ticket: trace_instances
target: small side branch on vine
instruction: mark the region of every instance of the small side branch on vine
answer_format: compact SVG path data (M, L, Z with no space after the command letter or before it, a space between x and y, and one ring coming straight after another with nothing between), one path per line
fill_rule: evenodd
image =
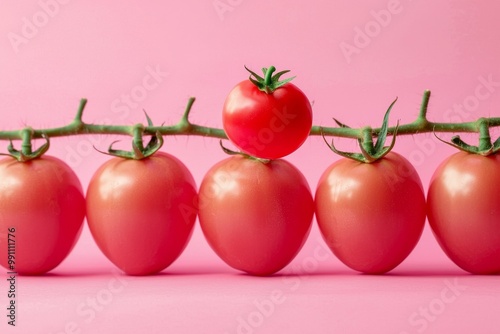
M177 124L179 131L188 132L189 132L190 128L191 128L191 124L189 120L189 115L192 107L195 101L195 97L194 97L189 98L189 99L184 112L180 120Z

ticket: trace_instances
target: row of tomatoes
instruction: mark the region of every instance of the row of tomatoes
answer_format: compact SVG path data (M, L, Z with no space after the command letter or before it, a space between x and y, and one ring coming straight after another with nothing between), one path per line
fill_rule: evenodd
M314 197L303 174L286 160L278 159L267 162L243 156L232 156L214 165L206 174L199 188L185 165L175 157L163 152L158 152L150 157L140 160L112 158L97 170L90 182L85 196L76 174L61 160L48 156L21 163L11 158L4 158L0 163L0 264L21 274L43 274L57 267L73 248L79 237L85 216L95 242L108 259L127 274L144 275L162 271L178 258L188 243L197 217L207 241L220 258L232 267L254 275L270 275L284 268L297 254L308 237L314 214L326 243L337 257L350 268L364 273L384 273L398 266L413 250L420 237L427 217L440 246L457 265L470 272L481 274L498 273L500 267L500 155L486 157L462 152L452 155L439 166L432 179L426 196L417 172L407 159L394 152L375 162L368 164L346 159L337 160L326 170L318 182Z

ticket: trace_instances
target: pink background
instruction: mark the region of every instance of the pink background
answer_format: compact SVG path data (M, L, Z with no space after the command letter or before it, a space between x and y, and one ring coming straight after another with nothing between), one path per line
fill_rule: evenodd
M393 0L375 1L265 1L219 0L161 2L127 1L89 2L61 0L4 1L0 6L0 110L2 130L15 129L28 125L38 128L59 126L70 122L82 97L90 99L84 114L85 122L123 124L145 122L142 110L146 110L156 124L177 122L190 95L197 98L190 119L198 124L221 127L221 107L228 91L247 76L243 64L256 70L269 65L292 70L294 81L314 103L314 125L333 126L332 116L354 127L368 125L379 126L385 110L395 97L399 98L392 114L392 124L410 122L416 117L424 89L432 90L429 118L436 121L471 121L483 116L499 116L500 95L499 2L492 0L477 2L458 0L432 1ZM364 276L349 270L326 251L315 223L309 240L296 259L279 276L256 279L233 271L217 258L204 239L198 225L184 254L160 276L135 278L121 275L96 247L86 227L73 253L47 277L18 278L19 299L18 328L8 327L6 317L0 311L0 331L23 333L276 333L444 333L497 332L500 289L497 277L472 276L462 272L444 256L428 228L411 256L388 276ZM92 150L92 145L104 150L116 137L81 136L53 139L50 154L64 159L77 172L85 189L93 172L108 158ZM167 138L163 149L177 156L190 168L198 184L209 167L225 157L215 139L179 136ZM425 189L436 166L453 150L439 143L429 134L399 138L395 150L409 158L419 170ZM338 157L328 150L321 138L311 137L299 150L286 158L303 171L313 191L322 172ZM146 90L140 88L151 71L159 73ZM6 284L0 283L0 309L6 305ZM342 148L355 148L349 140L338 140ZM124 100L125 94L131 96L128 106ZM127 138L120 137L127 148Z

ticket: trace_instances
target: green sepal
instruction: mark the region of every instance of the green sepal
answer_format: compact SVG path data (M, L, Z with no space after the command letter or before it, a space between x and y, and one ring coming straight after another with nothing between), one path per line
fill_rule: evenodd
M397 97L391 104L385 114L384 117L383 121L374 149L375 152L380 152L383 150L383 146L385 142L388 131L388 125L390 112L392 108L397 101Z
M455 148L468 153L481 155L486 156L492 155L500 152L500 137L489 147L485 149L481 149L477 146L472 145L468 144L461 139L459 135L456 135L451 138L450 142L442 139L433 132L435 137L440 141Z
M162 135L158 130L151 138L147 145L143 148L138 147L135 142L132 142L132 151L120 150L114 149L111 147L119 141L112 142L108 148L107 152L99 150L94 146L95 150L103 154L128 159L139 160L147 158L151 156L159 150L162 146L164 141Z
M246 67L246 65L243 67L250 73L249 80L255 83L254 81L263 82L264 80L264 78L260 76L255 72ZM262 70L264 73L265 74L267 70L268 69L264 68ZM252 76L256 78L255 79L253 78L252 77Z
M368 132L364 138L357 138L361 153L353 152L346 152L337 150L334 145L332 140L331 144L327 142L326 137L322 134L324 140L328 147L335 153L343 157L358 161L364 163L372 163L384 157L392 150L395 145L399 123L398 121L393 134L391 142L389 146L384 146L387 137L389 126L388 127L390 112L397 100L397 97L391 104L385 113L381 128L377 136L377 140L374 146L372 141L373 135L371 128L364 128ZM342 128L350 128L350 127L334 118L333 119L338 126Z
M390 145L382 148L379 152L368 152L362 144L362 140L358 139L359 146L362 153L350 152L346 152L336 149L333 143L333 138L331 143L327 142L325 137L323 135L323 138L328 147L335 153L343 157L358 161L364 163L371 163L376 161L382 158L390 152L393 148L395 144L398 126L399 126L399 122L398 122Z
M151 156L159 150L162 146L164 142L163 137L158 130L150 139L147 145L144 147L142 143L142 137L144 130L144 126L138 123L134 128L134 137L132 141L132 151L121 150L117 150L112 148L117 141L112 142L108 148L107 152L101 151L94 147L98 152L108 155L122 158L129 159L139 160L147 158ZM149 128L154 126L152 121L148 114L144 111L145 116L147 120Z
M270 163L271 159L266 159L255 157L246 153L239 151L234 151L229 149L224 146L222 140L219 141L221 147L224 152L225 153L229 155L240 156L250 159L258 161L264 164Z
M496 153L500 151L500 136L493 144L493 149L494 153Z
M468 153L481 155L486 156L492 155L500 152L500 137L494 142L492 144L489 128L488 119L481 118L477 120L478 125L479 141L477 146L472 145L468 144L461 139L459 135L452 136L450 143L438 137L434 131L433 132L436 138L442 142L447 144L460 150Z
M19 150L15 149L13 145L12 140L9 140L9 144L7 148L9 153L0 153L0 155L10 156L20 162L26 162L40 157L47 152L50 147L50 141L48 136L44 132L40 135L45 139L45 143L36 150L34 152L28 153L23 152L23 150Z
M153 126L154 126L152 121L151 119L145 110L143 108L143 111L147 120L148 124L148 126L152 127Z
M273 75L276 69L273 65L268 68L262 68L262 70L264 77L259 75L245 66L245 69L250 73L249 80L254 84L262 91L268 94L272 93L278 88L292 81L295 77L288 78L280 81L282 75L283 75L291 71L287 70L281 71Z
M364 158L363 154L354 152L347 152L338 150L334 145L334 143L333 138L331 142L332 143L328 143L324 135L322 135L323 138L327 146L335 153L343 157L361 162L365 162L365 158Z
M461 139L459 135L458 135L451 137L451 143L455 145L454 146L461 149L465 151L471 151L469 152L479 153L479 148L475 146L467 144ZM487 150L489 151L491 148Z

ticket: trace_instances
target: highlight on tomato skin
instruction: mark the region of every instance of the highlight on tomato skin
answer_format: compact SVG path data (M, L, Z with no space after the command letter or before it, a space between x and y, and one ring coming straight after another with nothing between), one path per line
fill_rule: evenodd
M92 235L96 243L105 256L116 266L128 275L148 275L158 273L172 264L181 254L190 240L197 215L197 188L192 175L185 165L177 158L164 152L157 152L150 156L140 160L126 159L115 157L105 163L96 171L89 184L87 192L87 220Z
M24 162L20 162L11 157L0 160L0 228L1 234L0 263L4 268L22 275L42 275L58 267L65 258L69 255L79 238L81 233L85 216L85 199L81 184L76 174L65 162L55 157L46 155ZM9 253L13 262L9 263Z
M473 274L500 274L500 154L485 156L463 152L458 152L448 157L438 166L431 179L428 190L427 199L427 207L428 219L434 235L440 246L450 260L462 269Z
M291 262L301 249L310 232L314 210L313 200L308 183L300 171L287 161L280 159L264 163L257 160L241 156L233 156L215 164L204 176L199 192L199 222L207 242L217 255L227 264L233 268L257 276L267 276L278 272Z
M381 274L391 271L405 260L417 244L423 231L426 217L426 207L423 186L416 170L406 158L394 152L389 152L385 157L372 163L364 163L344 158L335 162L327 168L319 180L315 195L315 208L316 218L323 238L336 257L353 270L369 274Z

